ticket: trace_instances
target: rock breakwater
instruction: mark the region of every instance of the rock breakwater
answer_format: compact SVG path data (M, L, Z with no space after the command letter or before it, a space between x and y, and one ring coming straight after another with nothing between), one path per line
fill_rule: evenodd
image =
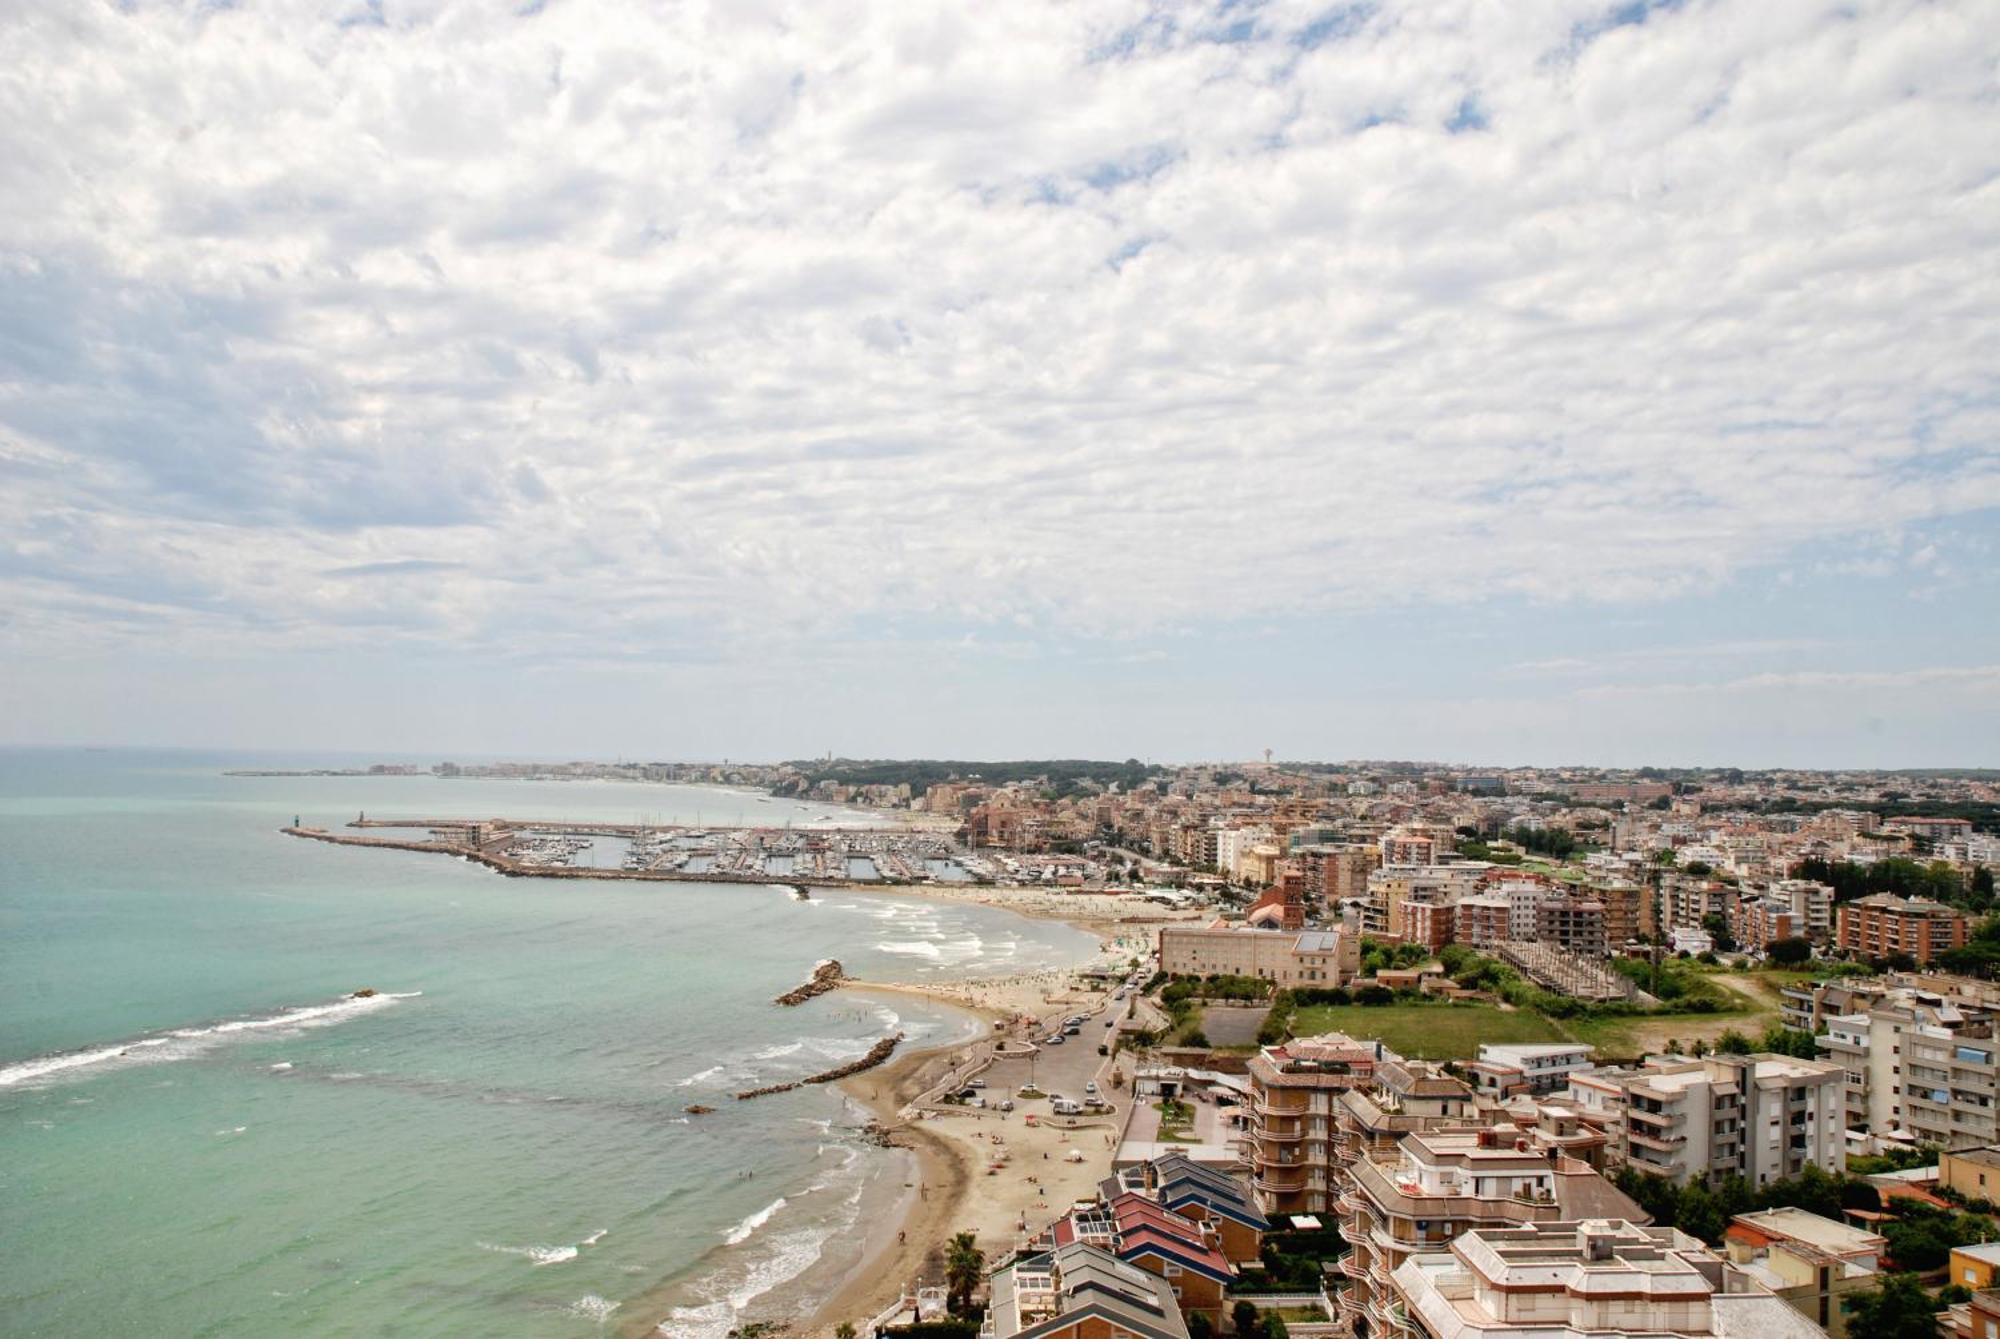
M904 1034L900 1032L876 1042L865 1055L851 1063L798 1080L738 1092L734 1095L737 1100L746 1100L765 1095L788 1091L807 1085L830 1083L878 1066L889 1058L903 1039Z
M836 989L843 977L843 967L837 960L829 959L816 964L811 977L803 984L777 997L774 1003L787 1006L795 1006Z

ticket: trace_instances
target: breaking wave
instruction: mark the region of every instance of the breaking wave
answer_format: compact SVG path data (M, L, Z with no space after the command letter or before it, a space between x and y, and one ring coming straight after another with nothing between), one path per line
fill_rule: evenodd
M268 1016L230 1020L202 1027L186 1028L124 1042L55 1054L0 1067L0 1089L38 1081L81 1076L80 1072L124 1061L131 1063L155 1063L185 1059L204 1053L223 1041L247 1034L329 1026L421 995L422 991L345 997L330 1003L290 1008Z

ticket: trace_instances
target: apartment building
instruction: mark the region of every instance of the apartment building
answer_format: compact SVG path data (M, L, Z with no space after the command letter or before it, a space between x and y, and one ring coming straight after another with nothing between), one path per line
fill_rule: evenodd
M1537 1095L1567 1091L1572 1075L1594 1068L1594 1048L1581 1043L1539 1043L1509 1044L1481 1043L1475 1060L1465 1066L1474 1086L1482 1097L1503 1098L1521 1094Z
M1861 958L1882 958L1906 953L1920 965L1929 963L1936 954L1964 945L1969 935L1970 917L1937 902L1882 893L1841 904L1836 915L1836 947L1843 952Z
M1397 929L1405 942L1419 944L1435 952L1454 942L1456 922L1456 910L1450 903L1407 901L1402 906L1402 923Z
M1590 893L1604 907L1606 943L1613 950L1657 933L1654 895L1649 885L1620 879L1612 879L1592 883Z
M1251 1087L1245 1143L1253 1187L1261 1210L1267 1214L1327 1213L1333 1198L1332 1169L1336 1101L1347 1090L1372 1088L1377 1066L1401 1059L1377 1041L1361 1042L1337 1032L1263 1048L1246 1065Z
M1601 958L1608 954L1608 938L1604 903L1591 896L1570 890L1547 890L1535 904L1535 933L1532 937L1579 956Z
M1472 1088L1431 1062L1386 1058L1375 1067L1371 1084L1338 1093L1333 1104L1332 1138L1327 1169L1329 1184L1337 1167L1360 1156L1388 1156L1406 1135L1427 1130L1481 1125Z
M1948 1006L1936 1012L1935 1021L1919 1022L1903 1031L1903 1088L1904 1126L1920 1141L1955 1150L1989 1145L2000 1139L2000 1105L1996 1105L1996 1064L2000 1057L1993 1018L1967 1019Z
M1880 1285L1880 1265L1888 1247L1885 1237L1796 1208L1789 1207L1736 1215L1725 1233L1725 1248L1730 1262L1746 1272L1835 1339L1845 1339L1847 1332L1846 1296Z
M1738 1174L1755 1186L1797 1175L1808 1163L1832 1174L1845 1165L1845 1071L1840 1064L1765 1053L1745 1056L1717 1054L1683 1061L1659 1056L1630 1069L1601 1069L1572 1076L1571 1093L1605 1125L1612 1163L1681 1182Z
M1188 1331L1167 1279L1120 1260L1101 1247L1075 1242L1055 1249L1026 1256L990 1275L988 1309L980 1331L981 1339L1104 1339L1115 1334L1137 1339L1188 1339Z
M1164 926L1160 932L1160 967L1167 974L1181 976L1236 975L1270 980L1281 986L1307 985L1332 986L1350 982L1360 971L1360 936L1345 929L1297 932L1225 927Z
M1717 1339L1814 1339L1821 1331L1772 1293L1691 1236L1669 1227L1643 1227L1629 1221L1602 1219L1486 1229L1466 1233L1445 1248L1412 1256L1394 1272L1394 1300L1386 1310L1388 1335L1454 1339L1611 1339L1616 1337L1713 1336Z
M1395 1274L1412 1257L1442 1250L1459 1234L1539 1222L1604 1217L1646 1221L1642 1210L1601 1175L1579 1161L1535 1150L1523 1132L1504 1126L1487 1129L1426 1131L1404 1136L1391 1156L1359 1156L1342 1169L1342 1192L1336 1204L1351 1251L1339 1266L1351 1283L1338 1299L1344 1322L1366 1321L1371 1333L1397 1330Z
M1805 917L1793 908L1789 900L1767 895L1746 895L1738 898L1731 914L1731 934L1741 950L1760 953L1767 951L1771 944L1779 940L1808 937L1808 925Z

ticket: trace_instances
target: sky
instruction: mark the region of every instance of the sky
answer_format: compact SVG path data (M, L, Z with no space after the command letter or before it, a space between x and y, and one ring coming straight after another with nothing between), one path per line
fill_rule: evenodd
M901 4L536 0L12 0L0 12L0 741L683 759L854 756L1441 759L1494 764L2000 766L2000 12L1990 0L1442 0Z

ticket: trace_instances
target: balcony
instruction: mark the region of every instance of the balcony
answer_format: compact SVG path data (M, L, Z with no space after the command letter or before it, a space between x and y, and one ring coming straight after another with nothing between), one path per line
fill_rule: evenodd
M1643 1123L1663 1129L1669 1129L1684 1123L1685 1117L1682 1111L1652 1111L1637 1107L1629 1107L1626 1112L1628 1123Z
M1627 1138L1630 1143L1667 1153L1677 1153L1687 1142L1685 1135L1660 1136L1633 1127L1627 1131Z

